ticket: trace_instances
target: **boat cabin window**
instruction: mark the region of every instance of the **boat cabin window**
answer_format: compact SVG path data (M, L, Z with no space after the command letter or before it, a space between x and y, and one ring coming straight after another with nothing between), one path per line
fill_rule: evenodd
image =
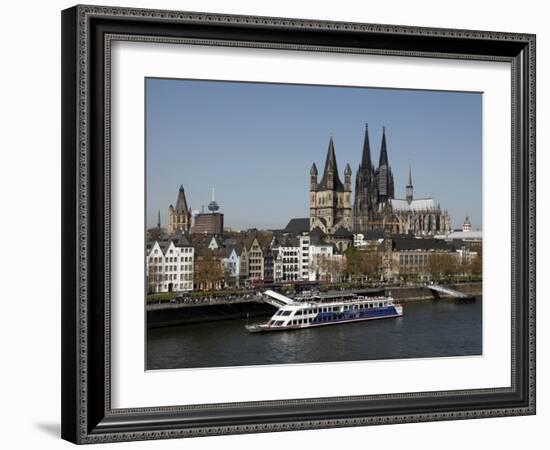
M274 324L274 326L282 326L284 322L282 321L275 321Z
M282 314L284 316L288 316L290 315L292 311L288 310L287 311L283 311Z

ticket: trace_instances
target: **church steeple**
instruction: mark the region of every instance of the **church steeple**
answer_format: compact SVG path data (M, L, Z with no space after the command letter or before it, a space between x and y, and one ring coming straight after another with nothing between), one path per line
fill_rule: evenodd
M385 125L383 128L383 133L381 147L379 163L379 167L383 166L384 165L388 166L388 162L387 147L385 133Z
M339 177L334 147L333 137L331 135L329 142L324 170L322 179L319 185L319 190L332 190L343 191L344 187Z
M186 200L183 185L180 186L175 207L171 204L168 209L168 234L173 235L176 231L180 230L184 232L188 232L190 227L191 219L191 213Z
M366 170L370 170L371 166L372 166L370 150L370 146L368 130L368 124L366 124L365 128L365 132L363 148L361 164L362 168Z
M160 230L161 226L161 222L160 209L158 212L158 217L157 226Z
M376 174L377 179L376 182L378 190L379 202L384 203L389 199L394 198L394 187L393 174L388 159L387 146L385 132L385 127L383 127L383 131L380 154L379 165Z
M180 185L178 196L175 208L176 212L181 214L181 213L189 211L188 210L188 209L184 190L183 185Z
M409 163L409 170L408 183L406 187L406 199L409 205L412 202L413 198L413 191L412 176L411 167Z

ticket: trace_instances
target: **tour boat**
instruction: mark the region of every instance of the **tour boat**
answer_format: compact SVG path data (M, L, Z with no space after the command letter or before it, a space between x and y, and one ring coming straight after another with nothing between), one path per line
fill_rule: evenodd
M376 296L372 297L351 293L321 294L307 294L292 299L272 290L264 291L267 302L278 308L276 312L267 323L262 324L246 325L246 329L250 332L258 332L292 330L378 319L400 317L403 313L403 306L394 302L393 298L384 296Z

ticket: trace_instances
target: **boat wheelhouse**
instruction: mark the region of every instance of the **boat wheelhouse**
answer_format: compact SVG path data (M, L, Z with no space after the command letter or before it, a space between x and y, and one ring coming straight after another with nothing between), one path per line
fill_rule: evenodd
M278 308L276 312L267 323L246 326L247 330L251 332L276 331L300 329L329 325L403 316L403 307L393 302L393 298L386 296L372 296L360 295L352 292L331 294L315 294L307 293L292 299L272 290L268 290L263 293L267 302Z

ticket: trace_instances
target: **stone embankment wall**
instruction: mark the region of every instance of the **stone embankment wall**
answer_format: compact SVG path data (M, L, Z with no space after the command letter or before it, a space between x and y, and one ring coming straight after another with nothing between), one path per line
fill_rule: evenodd
M153 305L147 308L147 327L151 328L208 322L223 320L240 319L271 316L276 311L275 307L266 303L253 301L238 302L230 301L226 303L221 303L198 305L178 305L168 304L164 306ZM421 286L409 287L405 286L386 288L386 294L401 302L425 301L434 300L435 296L427 287ZM463 293L477 296L482 294L482 282L475 283L463 283L455 285L447 286ZM452 299L440 293L441 300Z
M400 286L386 289L386 294L391 295L395 299L404 302L419 301L432 300L436 298L431 290L426 287L422 286L406 287L408 286ZM482 294L482 282L476 282L474 283L464 283L448 285L450 288L466 294L478 296ZM452 297L441 294L440 295L441 300L452 299Z

